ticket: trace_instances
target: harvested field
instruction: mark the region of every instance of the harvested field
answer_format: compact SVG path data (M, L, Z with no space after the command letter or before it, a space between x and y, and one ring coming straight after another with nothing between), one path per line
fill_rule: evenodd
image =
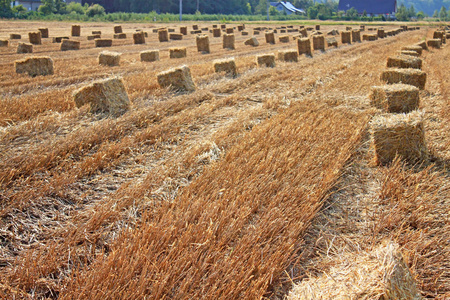
M192 28L192 23L124 23L121 26L126 39L115 39L108 50L122 54L117 67L99 65L99 48L86 38L94 31L102 31L102 39L114 40L114 23L82 23L80 35L70 38L80 42L79 51L62 51L52 38L71 36L71 24L65 22L0 21L0 39L7 38L12 33L26 36L38 28L49 27L49 38L33 46L33 55L52 58L54 69L52 74L36 77L16 73L14 61L23 60L32 55L16 53L20 40L10 40L10 47L0 47L0 299L284 299L295 285L337 274L333 270L360 270L359 263L373 264L379 268L370 268L376 275L387 267L374 258L383 241L396 242L393 258L399 258L397 250L403 254L402 277L413 281L421 297L447 299L450 292L450 225L447 212L450 210L450 181L447 167L450 160L449 46L422 51L422 70L428 77L417 104L423 114L424 144L428 153L420 166L408 164L398 158L378 167L373 160L376 150L371 146L370 121L381 111L372 107L369 95L373 86L382 86L381 76L388 57L394 57L404 47L431 39L436 28L421 26L421 29L383 38L332 47L305 57L289 49L303 49L301 53L311 54L313 45L290 38L299 33L284 33L290 37L288 43L260 43L256 48L244 44L250 36L232 35L233 47L224 47L224 40L208 32L210 54L198 53L196 34L186 33L182 39L160 43L159 34L162 25L178 32L181 26ZM273 68L260 68L256 57L268 52L283 56ZM248 33L298 24L244 24ZM313 29L318 22L323 32L344 31L346 26L315 21L304 26ZM133 35L137 29L148 32L145 44L134 44ZM187 58L170 59L170 48L186 49ZM367 292L378 295L392 286L376 280L376 287ZM395 30L400 25L384 23L385 31ZM196 28L213 28L212 23L199 23ZM284 58L291 54L298 62L293 63ZM123 85L107 79L120 77ZM73 92L79 90L80 96L74 101Z

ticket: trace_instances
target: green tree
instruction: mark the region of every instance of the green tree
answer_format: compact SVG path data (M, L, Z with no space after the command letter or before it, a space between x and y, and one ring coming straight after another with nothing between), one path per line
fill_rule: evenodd
M417 19L419 20L423 20L426 16L426 15L423 11L419 11L417 14Z
M83 6L79 3L74 2L70 2L67 6L67 8L66 8L68 13L72 13L73 12L79 14L85 14L85 10Z
M55 4L54 0L42 0L42 4L43 5L39 6L38 11L45 15L48 15L56 12L55 5Z
M448 15L447 12L446 8L443 6L442 6L440 11L439 13L439 17L441 21L445 21L446 20Z
M439 15L438 10L435 10L432 16L432 18L438 18Z
M317 16L319 12L317 8L318 7L313 6L311 7L309 7L307 11L307 15L309 19L316 19Z
M61 0L54 0L54 2L55 12L59 14L66 14L67 12L67 5L65 1Z
M396 14L396 19L400 21L408 21L409 19L409 14L408 10L404 4L400 4L402 5L398 8L398 10Z
M255 13L258 14L260 14L265 15L267 12L267 1L265 0L260 0L258 4L255 9Z
M11 6L11 1L7 0L0 0L0 17L9 18L13 16L13 12Z
M105 12L105 8L98 4L94 4L90 6L89 7L86 11L86 15L90 17L92 17L96 15L103 15Z
M358 11L353 7L351 8L350 9L346 11L346 16L353 20L357 19L358 17Z
M417 14L416 13L415 9L413 5L412 4L408 10L408 16L411 20L411 18L415 18Z
M367 12L368 11L364 10L362 15L363 17L367 17Z

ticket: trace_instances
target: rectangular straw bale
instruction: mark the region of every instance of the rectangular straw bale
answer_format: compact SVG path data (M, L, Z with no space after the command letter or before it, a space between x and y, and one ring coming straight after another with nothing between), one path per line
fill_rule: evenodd
M199 29L198 25L192 25L193 30L198 30Z
M339 35L339 31L335 29L332 30L327 32L327 35L331 36L335 36Z
M322 35L313 35L313 48L314 50L318 50L325 51L325 37Z
M41 33L41 38L48 38L49 36L49 29L47 28L38 28L38 29Z
M71 36L75 37L75 36L79 37L81 34L81 26L79 25L72 25L71 28Z
M95 47L111 47L112 45L112 41L113 43L112 39L95 39Z
M377 30L377 34L378 38L384 38L386 37L385 32L385 30L381 28L378 28Z
M303 37L307 37L308 35L307 31L304 27L303 29L299 30L299 34L303 35L301 36Z
M148 50L140 52L140 57L141 61L152 62L161 60L160 59L159 54L159 50Z
M17 49L17 53L32 53L33 51L33 45L30 43L19 43Z
M259 66L274 67L275 67L275 55L273 54L264 54L262 55L258 55L257 58L257 63Z
M168 28L168 32L170 33L174 33L175 31L175 29L173 28ZM203 28L202 29L203 31Z
M80 49L80 45L81 45L79 41L65 39L61 41L60 49L61 51L78 50Z
M391 68L383 71L380 79L388 84L393 84L400 83L409 84L417 87L422 91L425 87L427 77L425 72L417 69L405 69Z
M360 31L365 31L365 25L360 25Z
M320 25L316 24L318 25L315 25L315 30L320 30Z
M379 37L375 34L364 34L363 37L363 41L376 41L378 38Z
M344 44L351 44L351 32L349 31L341 31L341 43Z
M253 35L259 35L260 33L260 31L256 30L254 30L253 33Z
M422 298L415 282L414 276L412 276L407 265L397 244L392 243L385 243L371 251L365 251L349 252L330 257L330 261L333 261L332 267L325 273L318 277L313 277L302 280L299 284L295 284L286 299L289 300L360 300L364 299L395 300L419 300Z
M361 42L361 34L359 30L353 30L351 31L352 37L352 42L354 43L358 42Z
M433 48L440 49L441 47L441 43L442 45L441 41L443 40L439 39L429 39L427 42L427 46Z
M123 33L123 30L121 25L115 25L114 28L114 33L117 34Z
M275 34L272 32L267 32L266 31L265 36L266 43L273 44L275 44Z
M238 31L242 31L246 28L245 27L244 25L238 25Z
M200 34L203 32L200 30L196 30L194 31L190 31L190 34L194 35L195 34Z
M259 46L259 44L258 40L254 37L253 37L249 39L244 42L245 45L255 46Z
M226 28L226 33L229 34L233 34L234 33L234 29L232 28Z
M169 41L168 30L166 29L162 29L158 30L158 36L159 42L167 42Z
M221 24L220 27L222 29L226 29L226 25L225 24Z
M445 44L446 42L446 36L445 31L435 30L437 31L434 31L433 35L433 39L441 39L441 44Z
M23 37L19 34L10 34L10 39L20 39Z
M311 44L309 39L307 38L301 38L297 40L298 51L299 55L306 54L304 55L312 56Z
M141 32L137 32L133 33L133 43L136 44L145 44L145 36L144 32L140 31Z
M101 35L88 35L87 38L87 40L93 40L101 38Z
M126 89L121 78L114 77L97 81L90 84L77 90L73 94L73 98L76 105L79 108L87 104L90 104L90 113L104 113L115 116L118 116L129 110L130 102Z
M415 51L401 50L400 53L400 55L404 55L416 57L419 57L419 54Z
M249 34L249 32L247 31L242 31L241 34L243 36L248 36Z
M117 33L119 34L114 34L114 39L126 39L127 37L126 33Z
M7 39L0 39L0 47L8 47L9 45L9 40Z
M405 46L401 48L401 50L412 51L413 51L417 52L419 56L422 55L423 49L421 46L416 45L413 45L409 46Z
M178 58L182 58L186 57L187 53L187 51L186 47L182 47L180 48L170 48L169 51L170 57L171 59Z
M196 38L196 43L198 52L206 53L210 53L210 49L209 36L207 35L197 35Z
M393 85L376 86L372 87L371 93L369 97L371 101L371 105L380 109L388 113L407 113L418 109L420 100L419 91L417 87L411 85L403 84L391 84Z
M169 35L169 39L172 40L182 40L183 38L183 34L179 33L170 33Z
M223 37L223 48L225 49L229 49L234 50L235 48L235 38L234 34L224 34Z
M63 39L69 39L69 37L53 37L52 42L55 43L61 43Z
M373 144L375 152L375 159L378 164L385 164L391 162L397 155L402 159L413 164L428 159L428 153L425 141L425 134L423 118L423 112L416 110L406 114L391 114L375 116L371 122L371 131Z
M107 51L103 51L99 54L98 59L100 65L113 66L118 66L120 62L121 54L122 53Z
M28 73L29 76L50 75L54 75L53 60L49 57L29 57L31 58L26 58L22 60L15 61L15 65L16 73Z
M219 28L213 28L213 37L221 37L221 29Z
M41 32L39 31L35 32L29 32L28 34L29 38L29 42L34 45L40 45L42 44L41 37Z
M230 58L228 59L216 60L213 62L214 66L214 69L216 73L225 72L225 73L234 77L237 76L237 69L236 65L235 60L234 58Z
M188 34L188 30L187 26L181 26L180 29L180 33L184 35L187 35Z
M278 51L278 60L288 62L298 62L298 53L296 50L292 50L292 49L290 50L282 50Z
M195 91L196 88L191 76L190 70L186 65L181 67L175 68L162 72L157 75L158 84L162 87L169 87L174 90L179 91Z
M289 43L289 36L287 35L283 35L285 36L280 36L279 39L280 42L283 43Z
M326 39L327 43L327 46L330 47L338 47L338 43L336 39L337 38L331 37L333 38L328 38Z
M420 58L407 55L400 55L398 56L388 57L387 62L387 67L390 68L406 68L421 69L422 67L422 61Z

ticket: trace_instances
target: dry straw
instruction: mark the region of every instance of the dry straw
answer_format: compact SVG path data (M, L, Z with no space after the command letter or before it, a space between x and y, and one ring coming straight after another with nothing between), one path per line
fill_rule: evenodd
M385 30L382 28L378 28L377 30L377 34L378 38L384 38L386 37Z
M17 53L32 53L33 51L33 45L29 43L19 43L17 49Z
M232 28L226 28L226 33L229 34L233 34L234 33L234 29Z
M71 36L76 37L74 36L79 37L81 34L81 26L79 25L72 25L71 28Z
M150 62L159 61L160 59L159 54L159 50L146 50L148 51L144 51L140 52L140 57L141 61Z
M10 34L10 39L20 39L23 37L19 34L12 34L14 33Z
M400 56L389 57L387 60L387 67L392 68L404 68L421 69L422 67L422 61L420 58L407 55L398 55Z
M80 49L80 45L81 45L79 41L70 40L66 39L65 39L61 42L60 49L61 51L78 50Z
M41 37L44 38L48 38L49 36L49 29L47 28L38 28L38 29L41 33Z
M376 41L378 38L379 37L375 34L364 34L363 37L363 41Z
M195 91L196 88L191 76L190 70L186 65L181 67L175 68L162 72L157 75L158 84L162 87L169 87L176 91Z
M442 44L445 44L446 42L446 35L445 31L442 31L438 30L433 33L433 39L440 39Z
M275 44L275 36L274 32L267 32L266 31L265 36L266 43L273 44Z
M351 31L352 37L352 41L353 43L360 42L361 42L361 35L360 30L353 30Z
M134 44L145 44L145 36L144 32L140 31L140 32L133 33L133 40Z
M419 56L422 55L423 49L423 47L418 45L413 45L409 46L405 46L401 48L402 52L403 50L408 51L413 51L417 52L417 53ZM426 47L426 44L425 45Z
M69 39L69 37L53 37L52 40L53 43L60 43L63 41L61 40L68 39Z
M213 37L221 37L221 29L219 28L213 28Z
M440 49L442 44L442 43L441 39L429 39L427 42L427 46L433 48Z
M371 122L371 130L372 138L375 154L375 161L379 164L385 164L393 161L397 156L406 161L412 163L423 161L428 159L428 153L425 141L425 134L423 118L423 112L416 110L407 114L390 114L375 116Z
M275 55L273 54L264 54L262 55L258 55L257 58L257 64L260 66L271 67L275 67Z
M253 37L249 39L244 42L245 45L256 46L254 47L259 46L259 44L258 40L254 37Z
M254 30L253 33L253 35L259 35L260 33L260 31L258 30Z
M9 40L7 39L0 39L0 47L8 47L9 45Z
M370 95L371 105L383 110L384 112L393 113L406 113L410 112L419 108L420 97L419 94L419 89L415 86L403 84L394 84L392 85L376 86L372 87L372 90Z
M234 50L235 48L235 38L234 34L224 34L223 37L223 48L225 49L229 49Z
M327 46L330 47L338 47L338 43L336 39L337 38L331 37L333 38L328 38L326 39L327 43Z
M179 58L183 58L187 56L187 51L186 47L182 47L178 48L170 48L169 50L169 54L171 59Z
M197 35L196 38L197 51L199 52L206 53L210 53L210 49L209 36L207 35Z
M101 35L99 34L94 34L96 35L91 35L87 36L87 40L91 40L100 39L101 37Z
M100 65L113 66L118 66L120 62L121 54L122 53L107 51L103 51L99 54L98 59Z
M158 32L158 36L159 42L167 42L169 41L168 30L166 29L159 29Z
M93 36L94 35L100 35L103 33L100 31L96 30L91 32Z
M409 56L418 57L421 55L419 54L415 51L407 50L401 50L400 53L400 55L405 55Z
M288 35L283 35L285 36L280 36L279 39L280 42L283 43L289 43L290 38L289 37Z
M306 54L304 55L312 56L311 44L309 39L307 38L301 38L297 40L298 51L299 55Z
M413 277L409 269L397 244L390 242L379 247L372 251L362 251L355 253L345 253L341 256L335 257L334 266L325 274L320 277L307 279L295 286L288 296L286 300L328 300L332 299L347 300L386 300L391 299L414 300L418 300L422 299Z
M381 76L381 80L389 84L401 83L408 84L415 86L422 90L425 88L426 80L427 77L425 72L417 69L405 69L391 68L383 71Z
M339 31L335 29L332 30L327 32L327 35L334 36L335 36L339 35Z
M29 32L28 34L29 38L29 42L32 44L36 45L40 45L42 44L41 37L41 32L39 31L35 32Z
M19 61L15 61L15 65L16 73L27 73L31 76L47 75L51 75L54 73L53 64L53 60L49 57L30 57L32 58L27 58Z
M169 39L172 40L182 40L183 38L183 34L179 33L170 33L169 35Z
M94 82L78 90L73 93L74 102L78 108L86 104L90 104L90 113L106 113L115 116L121 115L129 109L130 103L125 87L121 78L110 78Z
M121 25L118 25L114 26L114 32L115 34L119 34L123 33L122 27Z
M341 43L344 44L351 44L351 32L349 31L342 31L341 34Z
M288 62L297 62L298 60L298 52L295 50L282 50L278 51L278 60Z
M127 37L126 33L117 33L119 34L114 34L114 39L126 39Z
M313 48L314 50L318 50L325 51L325 37L322 35L313 35Z
M95 42L95 47L111 47L112 45L112 41L113 43L112 39L96 39Z
M213 62L215 72L218 73L225 72L225 73L234 77L237 76L237 69L236 65L235 60L234 58L228 58L230 59L217 60Z

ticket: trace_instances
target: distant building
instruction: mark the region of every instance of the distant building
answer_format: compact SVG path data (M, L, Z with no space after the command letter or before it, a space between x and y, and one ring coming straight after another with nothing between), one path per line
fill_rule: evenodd
M27 10L32 11L37 11L38 9L42 4L41 0L27 0L21 1L23 0L18 0L16 1L12 1L12 6L16 6L20 5L24 6ZM66 3L75 2L82 4L82 0L65 0Z
M278 2L270 2L270 5L276 8L279 12L286 13L287 15L294 14L305 14L305 11L301 9L296 8L292 3L284 1L285 2L282 1Z
M369 15L394 15L397 10L397 0L340 0L339 2L338 9L341 11L346 11L354 7L358 12L358 14L362 14L365 12Z

